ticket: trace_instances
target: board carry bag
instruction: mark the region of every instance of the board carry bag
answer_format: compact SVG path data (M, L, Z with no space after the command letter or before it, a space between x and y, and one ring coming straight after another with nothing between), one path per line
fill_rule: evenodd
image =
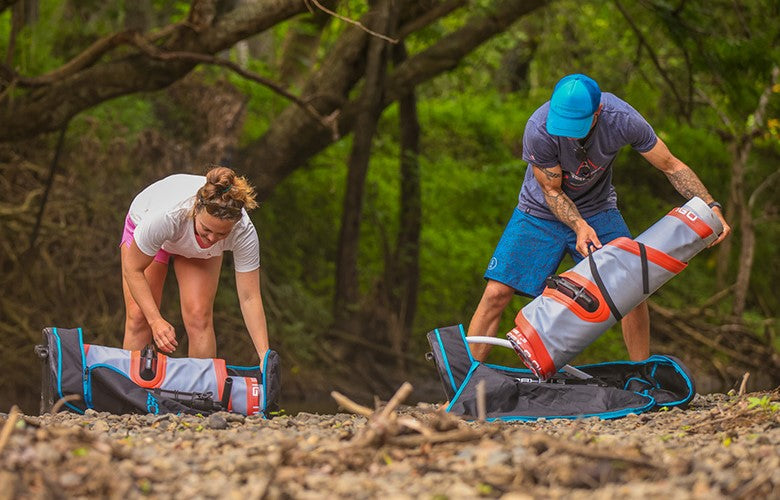
M41 413L51 411L55 403L67 396L74 395L79 397L66 399L63 408L81 414L90 409L120 414L131 413L146 413L157 414L174 413L207 415L219 411L224 411L270 418L278 411L281 384L279 355L270 349L265 356L262 372L259 366L231 366L221 359L173 358L158 352L150 345L140 351L135 351L84 343L82 328L71 329L48 327L43 330L43 343L34 349L42 361Z
M687 262L716 239L724 231L721 222L709 206L701 198L694 197L682 206L675 208L635 239L620 237L608 243L562 274L548 277L543 293L521 309L515 320L515 327L506 336L525 365L541 378L550 377L580 353L610 327L688 265Z
M447 411L465 418L479 417L478 398L478 386L484 386L486 420L527 421L543 418L570 419L593 417L612 419L666 407L685 407L695 395L695 387L692 375L679 359L666 355L654 355L642 362L618 361L572 367L572 373L558 372L543 380L530 369L482 363L472 357L462 324L429 331L427 338L432 349L428 356L435 364L448 402ZM511 348L508 341L504 341L507 348Z

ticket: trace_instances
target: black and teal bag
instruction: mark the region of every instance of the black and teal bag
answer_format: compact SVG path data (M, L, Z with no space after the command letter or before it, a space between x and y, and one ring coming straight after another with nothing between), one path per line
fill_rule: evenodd
M279 357L275 351L269 350L265 357L262 370L257 366L244 367L227 365L223 359L172 358L150 348L139 351L133 351L84 343L82 328L68 329L52 327L43 329L43 343L35 348L43 363L42 378L41 413L50 411L56 402L67 396L76 394L77 398L66 398L64 409L83 414L88 409L119 414L130 413L149 413L153 414L176 413L205 415L219 411L226 411L249 415L260 414L268 419L278 410L281 384Z
M462 324L430 331L427 335L432 350L429 356L435 363L448 401L447 411L468 418L477 418L477 385L484 383L486 420L535 420L539 418L561 418L570 419L592 417L608 419L646 412L663 407L684 407L696 395L693 377L680 360L672 356L654 355L641 362L619 361L580 366L576 368L591 378L583 379L562 371L555 374L546 381L541 380L528 369L481 363L472 358Z

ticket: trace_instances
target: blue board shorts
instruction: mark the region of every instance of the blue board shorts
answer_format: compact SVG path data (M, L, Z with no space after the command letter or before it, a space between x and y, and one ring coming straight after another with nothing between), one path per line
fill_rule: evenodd
M538 218L516 208L495 250L484 275L485 279L498 281L515 289L516 293L533 297L540 295L544 289L545 278L555 273L567 251L577 263L584 258L576 249L576 233L561 221ZM628 228L618 209L612 208L584 219L594 229L602 245L620 237L632 237Z

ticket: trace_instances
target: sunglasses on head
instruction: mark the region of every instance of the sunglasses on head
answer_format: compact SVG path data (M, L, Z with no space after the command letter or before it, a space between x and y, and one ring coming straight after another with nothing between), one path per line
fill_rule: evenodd
M198 205L204 209L209 214L219 219L234 220L240 219L242 215L242 207L231 204L226 204L215 202L209 202L199 197L198 201Z

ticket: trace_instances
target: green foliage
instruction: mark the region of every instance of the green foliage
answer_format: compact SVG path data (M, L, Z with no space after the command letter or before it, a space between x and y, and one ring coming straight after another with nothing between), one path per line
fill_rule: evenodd
M780 403L774 402L771 399L770 395L765 395L761 398L755 397L749 397L748 400L749 404L747 409L759 408L764 411L773 413L779 411L780 411Z
M456 69L416 88L422 133L420 165L423 219L420 253L420 294L414 332L415 348L424 346L424 333L436 327L469 321L484 288L483 271L517 200L526 167L520 158L524 125L531 113L549 97L554 83L566 73L581 72L597 78L603 90L617 94L645 116L675 155L691 166L718 200L728 199L732 160L727 137L746 131L771 68L780 58L778 2L767 0L736 2L621 2L625 16L616 2L559 0L525 18L463 59ZM262 245L263 289L273 344L297 368L314 359L313 339L330 323L338 237L351 141L348 136L295 170L253 214ZM99 233L118 226L126 203L143 182L171 169L170 164L138 164L135 152L148 132L195 147L206 138L197 111L161 92L117 98L79 115L69 124L68 146L79 151L68 165L68 181L92 212L85 219L104 223L85 227L84 241L101 241ZM39 19L19 32L13 66L23 76L41 75L62 65L94 41L123 28L130 0L120 2L39 0ZM366 297L384 271L384 259L393 251L399 224L398 110L394 105L384 112L374 144L366 185L359 259L360 289ZM770 341L778 308L775 286L780 271L774 242L780 238L774 184L765 185L756 195L752 209L756 230L755 262L749 306L743 320ZM683 201L666 179L637 153L625 147L614 162L614 180L623 216L636 235ZM200 67L193 76L208 84L231 85L248 98L240 145L256 142L290 102L266 87L219 68ZM676 308L699 303L715 293L716 248L695 257L685 271L660 290L653 298ZM755 193L776 169L780 155L780 101L778 88L769 100L768 125L755 140L745 179L746 193ZM246 349L252 345L243 331L230 269L225 270L216 305L218 329L232 331L231 336L220 336L220 353L232 343ZM481 0L412 35L405 43L412 56L464 24L469 16L489 12L492 0ZM248 59L246 69L274 80L292 19L263 33L264 53ZM575 360L579 364L627 357L618 326L609 330ZM151 29L186 18L191 2L152 0ZM333 18L321 36L320 55L324 55L350 23ZM517 296L501 318L500 334L512 328L514 316L530 299ZM352 0L339 3L339 14L358 20L369 4ZM6 54L10 35L11 13L0 13L0 53ZM517 365L515 354L494 348L490 361ZM116 311L122 306L117 290L106 302ZM740 256L734 247L730 262L733 270ZM87 310L78 317L98 322ZM166 315L176 307L174 296L166 308Z
M671 91L647 58L636 59L637 36L612 3L560 1L539 14L550 27L540 41L530 68L528 91L502 95L491 86L508 51L518 50L519 43L530 39L523 22L475 51L456 69L417 89L422 98L417 106L423 130L421 168L423 211L420 263L420 288L415 334L422 343L422 334L434 327L458 323L467 324L482 293L484 268L514 206L526 166L519 158L523 129L528 116L548 97L555 81L568 72L584 72L597 78L604 89L626 99L648 119L673 152L696 170L717 199L726 200L730 166L727 145L699 121L692 124L680 121ZM330 294L344 176L349 150L348 143L336 145L284 182L267 204L282 215L264 221L271 236L269 243L283 280L304 283L303 288ZM398 224L397 110L393 106L384 114L375 143L367 182L360 252L361 287L366 292L382 272L385 255L392 247ZM642 232L672 208L683 202L664 176L628 147L616 158L614 179L622 212L634 234ZM655 297L675 307L697 303L713 294L717 251L708 249ZM677 46L664 39L663 22L644 8L632 5L627 14L643 21L642 32L669 72L684 80L685 66ZM619 327L614 326L576 359L579 364L627 357ZM455 16L420 33L407 42L411 53L422 50L439 31L456 27L464 18ZM499 331L510 330L515 313L530 300L518 296L506 310ZM311 236L287 233L288 220L308 220ZM494 348L490 361L516 363L513 355ZM304 270L301 253L320 263L318 271ZM700 112L705 124L718 120L710 110ZM316 211L307 210L313 199L319 198ZM328 228L331 234L321 234L319 228ZM551 59L563 64L549 65Z
M118 98L104 103L74 118L69 127L69 133L76 137L88 135L97 139L99 144L107 146L112 141L120 138L129 143L134 142L143 131L159 126L159 120L155 117L152 102L146 98L132 95Z

